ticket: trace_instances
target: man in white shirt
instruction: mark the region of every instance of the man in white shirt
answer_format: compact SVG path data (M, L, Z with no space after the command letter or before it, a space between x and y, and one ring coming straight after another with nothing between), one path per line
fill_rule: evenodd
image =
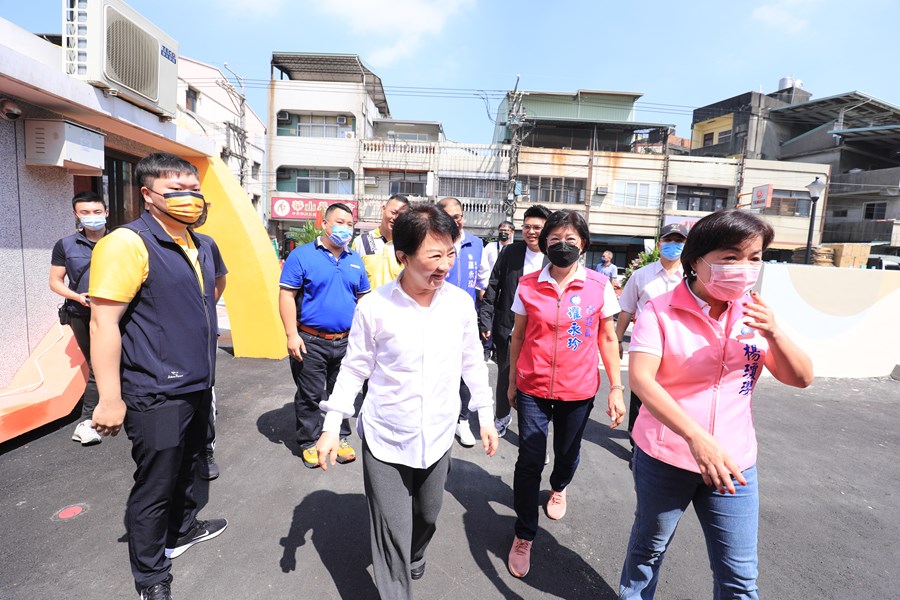
M411 580L424 576L426 549L432 537L441 507L458 416L459 381L463 379L471 392L470 409L479 413L481 442L488 457L496 453L498 438L492 420L493 404L471 299L466 292L445 282L455 259L454 238L460 234L451 216L431 204L412 207L397 219L394 226L394 246L404 269L397 278L360 300L351 326L347 352L332 395L320 406L326 414L317 447L320 466L325 471L329 457L333 466L339 447L340 422L354 414L354 401L365 379L369 380L368 392L356 425L362 444L364 483L369 507L373 564L376 583L381 598L412 598Z
M624 287L619 299L621 310L618 317L616 329L621 357L623 338L630 323L638 318L642 309L646 302L671 290L681 282L684 276L680 258L688 232L683 224L673 223L663 227L657 245L660 252L660 260L644 266L631 274ZM632 431L642 401L631 391L629 410L628 432Z
M483 292L486 289L490 275L496 263L501 250L506 248L513 243L515 230L514 224L510 221L503 221L498 227L498 241L490 242L484 246L481 262L478 273L478 281L477 288Z

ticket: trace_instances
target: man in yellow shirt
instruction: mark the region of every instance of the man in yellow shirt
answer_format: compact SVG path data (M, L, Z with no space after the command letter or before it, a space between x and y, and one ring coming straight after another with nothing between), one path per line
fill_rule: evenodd
M361 234L353 242L352 249L361 256L366 269L368 279L373 290L395 279L403 268L395 256L393 242L393 224L397 217L409 208L409 201L405 195L398 194L390 197L382 207L382 219L380 225L374 231Z
M200 218L204 203L195 166L171 154L157 153L142 159L136 167L135 178L148 210L140 217L106 236L94 249L90 279L92 356L100 401L93 415L93 425L100 435L116 435L123 425L131 443L136 469L125 516L131 567L140 598L171 599L171 561L193 545L220 535L228 523L224 519L198 520L193 487L199 456L205 442L215 370L217 320L215 306L216 285L212 244L187 229Z

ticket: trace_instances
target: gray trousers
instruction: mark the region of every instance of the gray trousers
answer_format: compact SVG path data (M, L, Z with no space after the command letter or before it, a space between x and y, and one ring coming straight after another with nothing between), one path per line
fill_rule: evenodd
M436 522L442 506L445 484L450 468L450 450L426 470L381 461L374 457L364 441L362 450L365 491L370 512L371 544L375 579L381 600L412 600L410 569L420 567L425 561L425 551L436 530Z

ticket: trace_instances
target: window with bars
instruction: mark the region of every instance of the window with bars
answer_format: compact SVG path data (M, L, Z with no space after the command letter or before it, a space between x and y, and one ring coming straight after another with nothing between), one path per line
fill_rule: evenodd
M346 116L330 115L301 114L297 116L297 121L296 135L300 137L329 138L343 138L353 131L350 121Z
M530 201L534 203L550 203L573 204L584 203L586 180L581 178L532 176L528 176L524 180L529 192Z
M714 145L714 132L710 132L703 135L703 139L702 146L704 147Z
M728 130L724 130L719 132L717 138L718 144L722 144L731 142L732 136L732 130L730 129Z
M506 181L498 180L475 179L469 178L442 178L440 180L440 195L464 198L502 199L506 197L508 185Z
M302 169L297 170L296 185L296 192L303 193L346 194L352 194L352 178L349 171L333 170L325 170Z
M408 172L401 171L397 172L389 172L389 195L399 194L421 196L426 196L427 173L421 172Z
M621 180L614 181L614 188L612 200L614 205L642 208L658 208L660 202L661 184L650 182L636 182Z
M676 205L678 210L682 210L704 212L714 212L726 208L729 194L729 189L725 188L693 187L678 185L676 196Z
M874 203L867 203L864 207L864 219L869 220L883 220L886 216L887 202L876 202Z

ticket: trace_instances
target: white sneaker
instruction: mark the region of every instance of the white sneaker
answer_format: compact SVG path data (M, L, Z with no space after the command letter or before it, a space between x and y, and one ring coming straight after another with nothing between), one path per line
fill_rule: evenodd
M84 446L88 446L98 444L102 442L102 436L100 436L92 426L92 421L89 419L77 424L71 440L80 442Z
M467 447L472 447L476 444L476 440L470 429L469 424L467 420L461 420L457 423L455 435L459 438L460 445Z

